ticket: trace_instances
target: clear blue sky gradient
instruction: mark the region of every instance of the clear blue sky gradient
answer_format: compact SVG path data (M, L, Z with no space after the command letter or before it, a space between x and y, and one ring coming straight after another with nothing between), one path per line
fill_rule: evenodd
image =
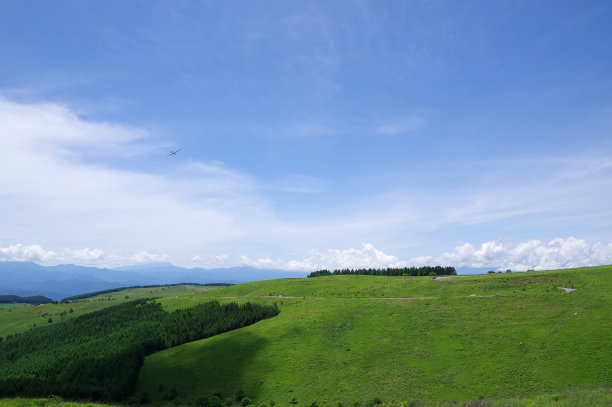
M226 255L288 259L304 257L309 250L348 249L367 243L404 261L419 256L437 256L465 243L544 241L572 236L590 243L612 243L612 2L601 1L52 1L5 0L0 3L0 97L14 104L54 103L65 106L83 121L111 123L146 130L150 152L131 157L87 154L87 165L193 181L194 176L179 165L210 164L247 180L250 200L263 207L270 223L307 231L275 237L275 226L263 234L264 224L243 229L239 236L206 243L186 242L179 250L134 234L132 249L167 254L171 261L193 266L192 256ZM106 239L84 242L81 235L56 237L5 215L1 220L11 225L1 235L0 245L37 244L50 249L99 247L109 253L122 251ZM184 149L170 163L165 156L170 149ZM9 199L19 203L19 197L8 190Z

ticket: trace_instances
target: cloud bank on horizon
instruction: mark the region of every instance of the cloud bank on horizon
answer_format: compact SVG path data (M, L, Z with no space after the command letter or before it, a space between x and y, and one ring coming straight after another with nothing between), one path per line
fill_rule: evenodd
M240 265L291 270L431 264L522 269L541 269L611 263L612 197L612 56L604 39L612 36L612 4L524 3L492 10L480 2L384 4L366 1L350 7L316 1L305 4L278 3L278 7L261 8L251 4L160 3L155 7L70 4L50 5L41 1L34 8L18 3L0 4L0 72L0 261L28 260L49 264L64 262L108 266L166 261L189 267L219 267ZM182 148L177 156L168 157L168 151Z
M323 252L312 250L303 258L286 260L265 258L252 259L247 256L211 255L204 258L197 256L191 259L191 265L206 268L222 268L246 266L264 269L277 269L291 271L310 271L324 269L406 267L428 265L449 265L457 267L491 268L497 270L505 270L509 268L516 271L535 270L544 270L612 264L612 243L604 244L598 242L590 244L583 240L571 237L566 239L557 238L547 242L535 240L515 244L492 241L483 243L479 246L466 243L438 256L424 256L402 260L395 256L387 254L368 243L364 243L360 248L341 249L330 249ZM61 252L54 252L37 245L26 246L18 244L0 248L0 261L28 261L43 264L73 264L109 267L172 261L169 255L141 252L125 257L109 254L99 249L66 249Z

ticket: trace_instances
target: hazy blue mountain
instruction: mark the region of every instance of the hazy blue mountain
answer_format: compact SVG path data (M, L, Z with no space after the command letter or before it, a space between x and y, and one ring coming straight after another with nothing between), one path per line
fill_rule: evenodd
M307 272L290 272L279 270L267 270L248 267L220 268L214 269L190 268L182 268L169 263L158 263L143 265L121 267L113 269L80 266L69 264L65 264L54 266L43 266L30 262L0 262L0 294L27 296L42 295L57 300L69 296L123 286L166 284L189 282L196 283L236 283L279 278L305 277Z

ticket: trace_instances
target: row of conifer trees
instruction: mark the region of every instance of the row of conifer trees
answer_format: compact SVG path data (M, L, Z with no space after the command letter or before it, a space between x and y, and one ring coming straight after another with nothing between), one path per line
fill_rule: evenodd
M424 266L420 267L387 268L385 268L338 269L331 271L325 269L312 272L307 277L317 277L331 275L360 275L383 276L427 276L450 275L456 275L456 269L451 266Z

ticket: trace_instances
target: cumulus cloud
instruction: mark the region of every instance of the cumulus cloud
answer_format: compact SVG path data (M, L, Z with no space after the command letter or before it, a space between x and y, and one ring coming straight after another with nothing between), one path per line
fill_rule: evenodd
M476 245L466 243L440 255L430 255L408 258L404 260L394 255L388 254L369 243L364 243L358 248L318 250L311 250L304 256L293 258L252 257L245 255L234 256L229 254L207 255L195 255L185 264L179 264L190 267L219 268L246 266L264 269L277 269L291 271L309 271L321 269L366 268L377 268L434 265L449 265L457 267L487 267L503 270L508 268L518 271L530 269L540 270L612 264L612 244L592 243L573 237L553 239L547 242L532 240L515 244L491 241ZM108 267L161 262L172 262L173 258L166 254L143 251L120 255L97 249L73 249L69 248L59 251L48 250L38 245L29 245L18 244L0 248L0 261L31 261L44 264L72 263L76 264Z
M69 248L64 250L62 257L72 263L84 264L82 263L88 264L104 260L106 257L104 251L99 249L91 249L87 248L74 250Z
M192 259L197 261L201 266L216 267L249 266L259 268L279 269L293 271L303 271L321 269L359 268L364 267L368 268L399 267L404 266L408 263L400 261L397 257L387 254L368 243L363 243L360 248L338 249L329 249L324 251L312 250L306 255L297 259L274 259L266 257L262 258L254 258L244 255L233 257L226 254L206 257L196 256Z
M515 244L491 241L476 245L468 243L457 246L454 250L438 255L429 255L409 258L404 260L378 249L369 243L363 243L360 248L338 249L329 249L325 251L312 250L306 255L300 258L290 259L252 258L244 255L235 257L227 255L201 257L197 256L193 258L200 266L217 267L248 266L259 268L268 268L299 271L325 269L362 268L377 268L434 265L449 265L457 267L488 267L502 270L508 268L519 271L529 269L542 270L612 264L612 243L604 244L598 242L590 244L584 240L573 237L556 238L549 241L531 240Z
M132 264L144 264L160 262L166 262L170 260L169 256L165 254L158 254L150 253L145 251L141 251L130 256L125 259L128 262Z
M361 248L352 248L343 250L337 249L329 249L323 252L312 250L308 256L301 260L293 260L287 263L287 268L296 270L328 268L329 269L352 268L358 268L363 267L367 268L398 267L405 265L405 262L401 262L397 257L387 254L376 248L371 243L363 243Z
M54 251L46 249L38 245L32 245L17 244L4 247L0 247L0 261L22 261L33 262L44 265L53 265L62 263L79 265L108 267L138 264L145 264L159 262L166 262L170 260L168 254L157 254L144 251L132 253L126 255L110 254L100 249L83 248L79 249L66 248L60 251Z
M43 263L56 260L58 255L55 252L47 250L38 245L30 245L16 244L1 248L0 249L0 261L24 261L39 262Z
M468 243L458 246L452 251L443 254L435 258L436 263L446 265L476 267L489 267L502 269L525 270L530 269L539 270L612 264L612 243L604 244L598 242L590 244L584 240L573 237L565 238L556 238L546 242L538 240L531 240L514 244L491 241L483 243L478 247Z

